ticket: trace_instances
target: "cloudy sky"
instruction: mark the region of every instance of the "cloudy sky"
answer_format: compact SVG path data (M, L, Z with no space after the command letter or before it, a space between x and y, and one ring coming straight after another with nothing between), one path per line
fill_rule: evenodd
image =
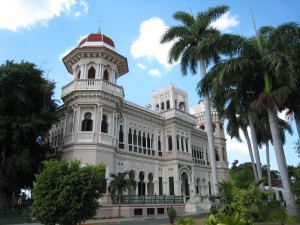
M171 83L187 91L189 95L189 106L196 105L199 99L195 91L196 84L199 79L199 75L190 75L183 77L180 72L180 67L178 63L169 64L167 58L170 44L160 45L159 41L161 36L167 28L178 23L172 19L172 14L176 11L181 10L195 14L199 12L205 10L209 7L224 4L230 6L230 12L211 25L223 32L236 33L245 36L254 36L253 20L251 15L250 4L252 9L255 21L257 27L269 25L274 26L287 22L299 22L299 17L300 0L285 1L281 0L199 0L113 0L106 1L100 0L10 0L6 1L0 0L0 60L1 64L7 60L14 60L18 63L22 60L32 62L45 71L45 76L56 82L55 98L60 99L61 88L72 80L61 60L64 55L78 45L79 41L89 33L94 33L99 30L114 40L117 51L128 59L129 73L119 79L118 84L125 88L125 99L143 106L151 102L151 94L153 90L159 89ZM228 136L228 142L227 146L230 163L236 158L241 162L250 161L245 144L232 140ZM285 147L287 163L297 165L299 160L294 152L294 143L297 139L297 135L289 136ZM277 169L275 157L272 153L272 168ZM261 161L265 164L265 151L261 149Z

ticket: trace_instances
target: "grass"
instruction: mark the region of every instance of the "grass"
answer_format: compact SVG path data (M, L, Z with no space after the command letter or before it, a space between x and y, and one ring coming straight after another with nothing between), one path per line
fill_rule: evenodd
M254 225L281 225L281 223L279 222L265 222L261 223L254 223ZM206 220L204 219L196 219L196 225L205 225L204 221ZM300 222L285 222L284 225L300 225ZM164 224L166 225L170 225L169 222L168 224ZM177 219L176 221L178 221Z

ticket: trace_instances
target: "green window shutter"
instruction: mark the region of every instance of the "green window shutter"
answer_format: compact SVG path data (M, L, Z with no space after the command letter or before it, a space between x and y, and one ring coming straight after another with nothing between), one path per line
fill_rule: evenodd
M169 177L169 191L170 195L174 195L174 178L173 177Z
M163 195L163 186L162 177L159 177L159 194L160 196Z

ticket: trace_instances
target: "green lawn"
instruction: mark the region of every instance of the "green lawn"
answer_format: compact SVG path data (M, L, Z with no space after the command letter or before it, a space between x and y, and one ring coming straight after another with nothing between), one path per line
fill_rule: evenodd
M255 225L282 225L278 222L276 223L274 222L265 222L263 223L255 223ZM205 225L204 221L206 220L204 219L197 219L196 221L196 225ZM283 224L286 225L300 225L300 222L294 223L296 222L290 223L291 222L287 222ZM169 224L164 224L167 225L171 225Z

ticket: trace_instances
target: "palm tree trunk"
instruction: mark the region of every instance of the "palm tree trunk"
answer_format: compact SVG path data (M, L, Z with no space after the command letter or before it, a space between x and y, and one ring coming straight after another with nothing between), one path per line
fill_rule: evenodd
M269 141L267 141L266 144L266 154L267 168L268 184L270 191L272 188L271 177L270 166L270 162L269 147Z
M258 146L257 140L256 131L253 120L251 115L250 114L248 115L249 121L249 122L251 133L252 144L253 148L254 154L256 165L258 175L258 179L261 181L263 178L262 174L260 158ZM260 189L262 190L264 189L264 185L262 182L260 185Z
M278 166L282 182L283 190L283 194L286 204L287 214L295 216L300 219L300 213L296 203L294 193L292 192L288 174L288 171L285 156L281 138L279 130L278 119L276 112L274 105L273 108L268 108L268 112L270 127L275 152Z
M118 216L120 219L121 215L121 197L122 196L118 195Z
M250 157L253 170L254 176L256 181L258 181L257 171L256 168L253 156L252 148L248 132L246 128L244 130L242 127L242 130L244 134L247 144Z
M210 163L212 171L212 174L214 195L219 195L218 180L218 174L217 169L216 156L214 140L213 128L211 114L211 109L210 102L208 96L204 95L203 98L204 107L205 111L205 117L206 127L208 139L208 144L210 155ZM203 59L199 59L200 64L200 68L201 76L203 79L206 75L206 70L205 63Z

